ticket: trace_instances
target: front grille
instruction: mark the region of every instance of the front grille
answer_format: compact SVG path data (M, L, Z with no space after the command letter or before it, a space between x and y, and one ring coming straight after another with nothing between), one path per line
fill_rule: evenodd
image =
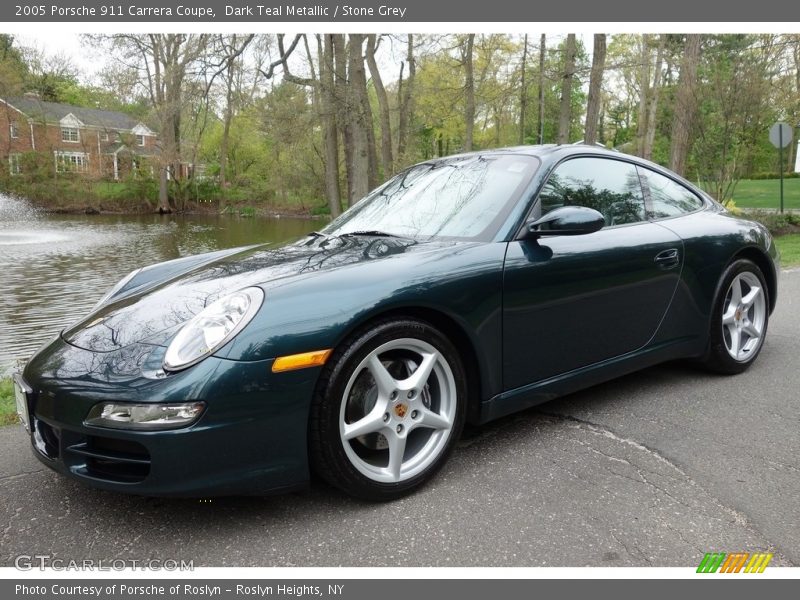
M99 436L86 436L85 440L65 447L65 452L69 453L79 461L83 460L84 464L74 466L73 471L79 474L98 479L122 483L137 483L143 481L150 473L151 461L149 453L144 446L136 442Z

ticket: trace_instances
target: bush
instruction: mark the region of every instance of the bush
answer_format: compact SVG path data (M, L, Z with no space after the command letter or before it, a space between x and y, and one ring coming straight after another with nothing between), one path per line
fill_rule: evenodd
M789 212L781 213L777 213L761 211L748 212L744 217L762 223L774 235L782 235L795 232L800 232L800 214Z
M743 211L741 208L737 207L735 202L733 198L730 198L722 203L729 212L737 216L743 215Z
M781 174L777 172L758 172L753 174L745 179L762 180L779 179ZM784 174L784 178L787 179L800 178L800 173L789 172Z

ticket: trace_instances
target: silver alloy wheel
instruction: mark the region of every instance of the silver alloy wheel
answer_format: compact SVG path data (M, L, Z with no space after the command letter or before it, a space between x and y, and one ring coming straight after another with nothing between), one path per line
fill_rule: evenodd
M753 272L745 271L736 276L731 283L726 295L722 313L723 339L727 350L731 357L740 362L746 362L755 354L762 342L766 316L766 298L759 279Z
M416 476L435 463L445 450L455 420L458 400L455 380L452 369L443 355L431 344L415 338L400 338L383 344L368 354L354 370L349 379L342 398L339 421L340 438L347 456L353 466L372 481L384 483L396 483Z

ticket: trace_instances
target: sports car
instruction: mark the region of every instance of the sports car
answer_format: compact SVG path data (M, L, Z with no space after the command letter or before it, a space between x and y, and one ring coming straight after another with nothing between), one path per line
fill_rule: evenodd
M83 320L66 329L34 355L15 378L18 410L39 461L64 475L99 488L152 496L199 496L272 493L306 487L313 473L349 494L367 500L390 500L411 492L433 477L449 457L466 423L479 424L664 361L688 359L717 372L736 375L749 367L762 349L778 288L778 254L764 226L735 216L688 181L655 164L620 153L582 145L546 145L477 152L425 161L391 178L321 230L284 246L261 245L217 251L144 267L125 276Z

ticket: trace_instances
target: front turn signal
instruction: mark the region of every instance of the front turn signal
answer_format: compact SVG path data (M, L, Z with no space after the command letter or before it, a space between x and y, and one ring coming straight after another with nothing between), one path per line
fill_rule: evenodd
M326 350L320 350L285 356L276 358L272 365L271 369L273 373L283 372L324 365L333 350L328 349Z

